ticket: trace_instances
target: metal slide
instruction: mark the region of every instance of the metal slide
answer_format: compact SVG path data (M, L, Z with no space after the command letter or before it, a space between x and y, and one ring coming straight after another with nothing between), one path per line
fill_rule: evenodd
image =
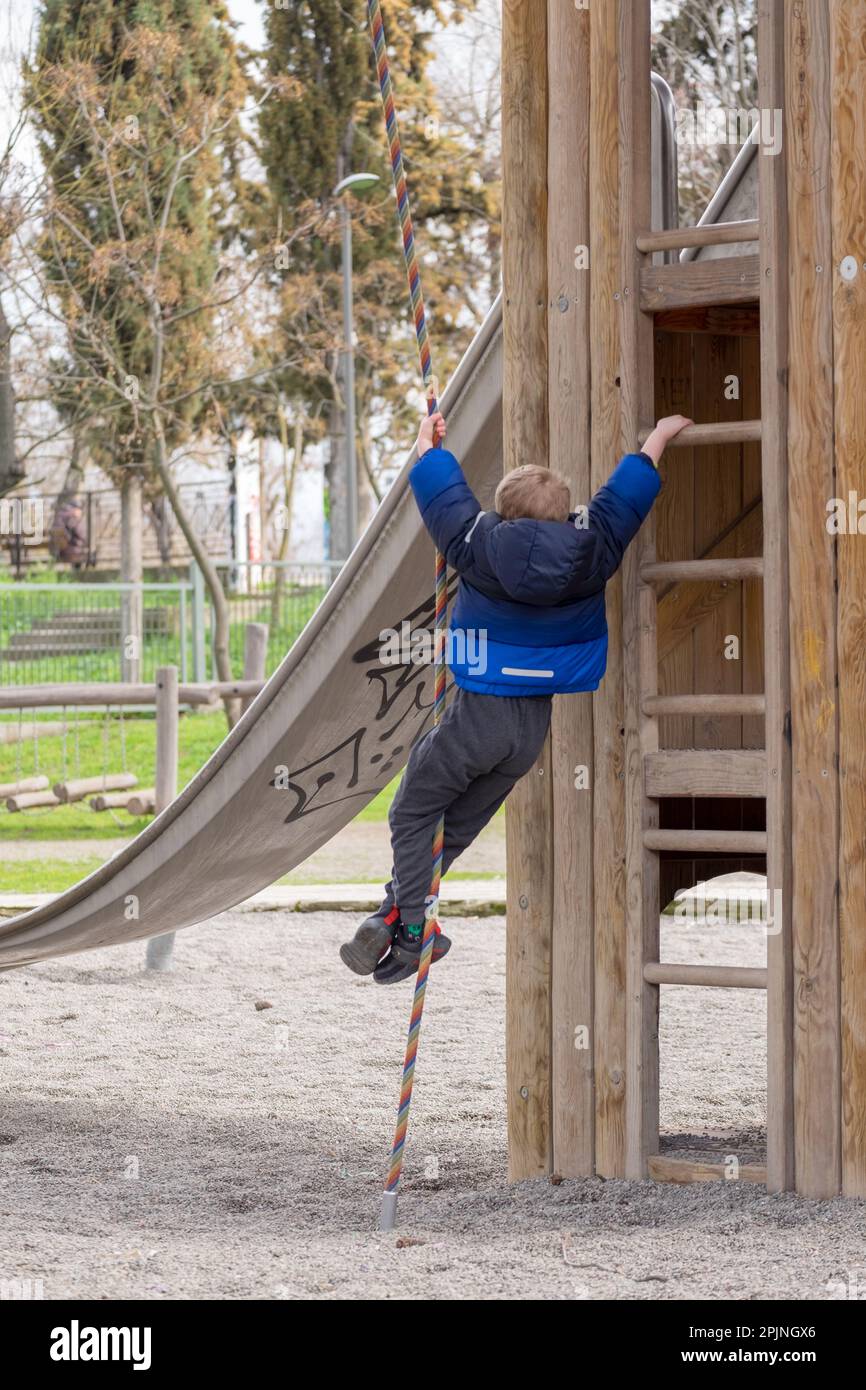
M379 659L380 632L408 620L413 630L430 629L433 615L433 551L406 480L413 453L321 605L283 662L228 737L177 799L136 838L98 870L44 906L0 924L0 968L147 937L200 922L243 901L299 864L344 826L394 777L432 718L433 671L429 665L385 667ZM502 370L501 302L497 300L441 399L449 421L448 445L459 458L483 506L489 507L502 469L501 394Z
M200 922L238 904L298 865L348 823L394 776L432 719L432 667L382 665L379 633L408 622L413 630L430 629L433 615L433 551L406 481L412 455L309 625L239 723L183 792L138 837L95 872L41 908L0 923L0 969L87 949L145 938ZM448 444L460 460L483 507L490 507L501 469L502 310L497 299L441 399L449 424ZM659 192L653 220L662 225L676 219L673 103L663 81L654 79L654 184Z

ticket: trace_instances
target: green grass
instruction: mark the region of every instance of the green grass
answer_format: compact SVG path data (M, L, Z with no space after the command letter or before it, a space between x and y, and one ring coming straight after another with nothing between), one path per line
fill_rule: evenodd
M387 820L390 807L400 783L402 772L365 807L358 814L354 819L359 823L380 823Z
M99 856L89 856L74 860L61 860L45 859L10 862L4 865L0 877L0 887L4 893L27 894L59 893L70 887L99 867L104 862ZM463 873L453 869L447 877L450 882L496 880L501 876L494 872ZM356 875L347 880L358 884L381 885L381 875L377 878L366 875ZM282 885L290 885L294 882L289 874L276 881ZM309 885L297 885L305 889Z
M99 867L105 861L97 856L90 856L77 860L56 860L46 859L7 862L3 866L0 882L5 893L23 893L32 894L55 893L63 891Z

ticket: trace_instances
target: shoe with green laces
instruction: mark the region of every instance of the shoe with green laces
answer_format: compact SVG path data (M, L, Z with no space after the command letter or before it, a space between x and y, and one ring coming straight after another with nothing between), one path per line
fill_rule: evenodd
M417 973L421 954L424 923L405 924L401 921L392 942L389 952L382 958L373 971L375 983L388 985L401 982ZM444 935L437 922L434 928L435 936L431 963L436 963L448 953L452 944L451 939Z

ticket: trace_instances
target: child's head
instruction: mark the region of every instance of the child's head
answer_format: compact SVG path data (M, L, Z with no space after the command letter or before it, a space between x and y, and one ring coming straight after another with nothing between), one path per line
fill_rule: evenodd
M567 521L570 512L571 503L569 487L563 478L540 465L526 465L510 470L498 485L495 496L495 510L505 520L514 520L524 518L547 521Z

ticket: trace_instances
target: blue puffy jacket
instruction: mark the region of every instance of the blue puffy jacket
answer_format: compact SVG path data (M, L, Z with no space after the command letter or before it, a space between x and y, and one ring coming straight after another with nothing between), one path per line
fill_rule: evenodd
M455 457L447 450L431 447L411 469L409 479L425 525L460 582L450 624L447 661L457 685L479 693L510 696L596 690L606 668L607 640L604 587L621 563L624 552L648 514L660 489L659 474L646 454L628 454L594 496L580 521L557 522L520 519L505 521L496 512L483 513Z

